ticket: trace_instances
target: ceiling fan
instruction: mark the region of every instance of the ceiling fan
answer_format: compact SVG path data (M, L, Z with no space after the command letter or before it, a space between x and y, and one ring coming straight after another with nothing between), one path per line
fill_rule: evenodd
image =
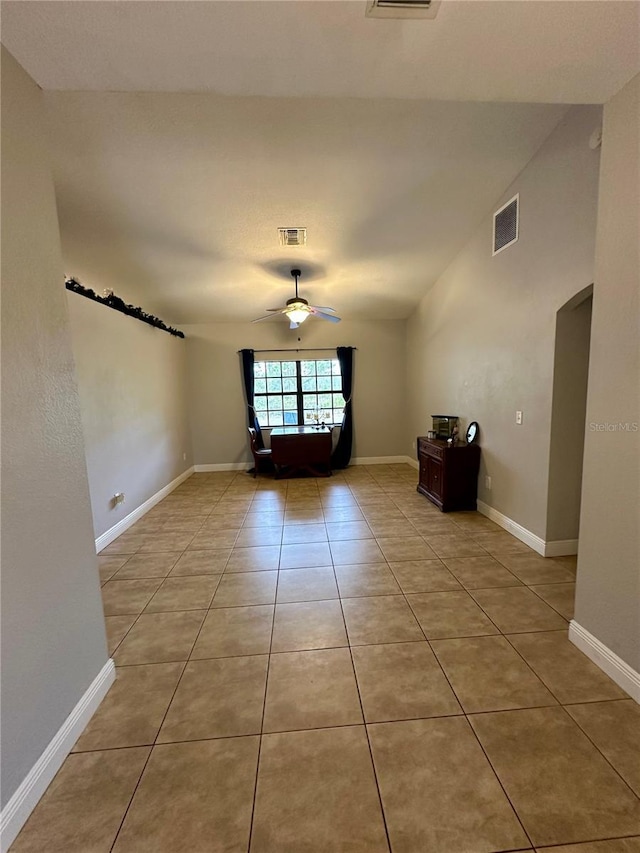
M291 274L295 279L295 297L288 300L283 308L267 309L270 313L251 322L258 322L268 319L276 314L283 314L290 320L290 329L297 329L309 316L313 316L336 323L340 321L341 318L335 315L335 309L328 307L322 307L309 305L308 301L298 296L298 279L302 273L299 269L292 269Z

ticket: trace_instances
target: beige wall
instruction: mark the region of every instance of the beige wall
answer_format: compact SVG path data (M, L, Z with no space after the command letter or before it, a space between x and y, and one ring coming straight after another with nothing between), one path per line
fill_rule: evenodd
M54 194L41 122L41 91L2 47L2 569L2 804L6 804L108 659L92 527L78 393L76 387Z
M546 539L552 541L578 540L585 426L592 305L592 285L585 291L560 310L557 315L553 378L553 387Z
M192 465L191 440L188 424L186 385L186 346L185 341L69 291L68 296L74 353L76 361L91 499L96 539ZM126 495L126 502L114 508L112 498L117 491Z
M406 384L405 369L405 321L346 321L336 324L310 319L296 331L290 330L286 321L280 318L257 324L207 324L186 326L189 373L189 404L195 464L243 463L252 459L248 448L246 411L238 349L335 347L339 345L355 346L353 398L354 422L354 456L363 457L398 455L408 452L404 441ZM260 312L262 306L257 300L256 313Z
M640 432L594 430L590 424L640 424L640 302L640 266L638 238L640 231L640 193L639 156L640 76L639 75L605 106L596 251L596 259L581 520L581 533L575 620L639 672L640 668Z
M492 216L486 217L469 243L423 300L408 322L407 358L409 418L404 452L409 452L415 437L431 428L431 413L458 414L464 423L479 421L482 458L479 487L480 499L542 538L546 539L549 454L556 313L571 297L592 283L599 154L588 147L589 137L602 121L600 107L573 107L516 180L496 202L494 210L519 191L520 195L520 241L493 258L491 254ZM523 425L515 425L516 409L524 412ZM484 484L487 473L493 479L491 492Z

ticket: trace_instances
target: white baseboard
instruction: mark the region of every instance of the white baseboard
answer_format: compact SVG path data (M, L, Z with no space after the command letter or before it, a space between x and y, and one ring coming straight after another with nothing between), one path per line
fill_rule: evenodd
M415 458L407 455L406 460L407 464L408 464L412 467L417 470L419 470L420 466L419 465L419 461Z
M6 853L71 750L115 679L115 666L110 658L99 672L21 784L7 803L0 816L0 852Z
M97 554L117 538L188 478L195 470L193 465L143 503L95 540L96 550Z
M570 621L568 636L571 642L578 648L594 663L637 702L640 703L640 674L583 627L574 620Z
M482 501L478 499L477 504L477 510L484 515L533 549L540 555L545 556L545 541L519 524Z
M574 539L572 540L553 540L545 542L545 557L556 557L572 555L576 555L578 552L578 539Z
M204 464L200 464L193 466L196 473L216 472L235 471L246 471L253 467L254 462L243 462L239 463L226 463Z
M410 458L403 455L398 456L362 457L355 457L350 460L350 465L367 465L390 464L405 464L410 462Z

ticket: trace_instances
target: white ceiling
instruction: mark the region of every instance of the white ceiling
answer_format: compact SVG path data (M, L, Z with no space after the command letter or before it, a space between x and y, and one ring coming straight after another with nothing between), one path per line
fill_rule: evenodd
M342 317L398 319L408 315L565 113L567 101L604 101L638 70L637 2L513 0L498 2L444 0L435 21L400 22L365 19L363 2L272 2L169 2L13 1L2 3L3 42L43 88L93 90L45 92L66 270L97 290L108 287L174 323L249 320L292 296L291 266L302 267L301 294L316 304L334 306ZM277 227L307 226L308 246L289 250L278 247Z

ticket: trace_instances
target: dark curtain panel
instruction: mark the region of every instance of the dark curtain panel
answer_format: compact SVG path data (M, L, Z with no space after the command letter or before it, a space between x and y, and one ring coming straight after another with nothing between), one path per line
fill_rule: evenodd
M337 347L337 357L340 364L342 379L342 394L345 400L345 405L342 424L338 441L332 456L332 469L338 469L345 468L349 465L352 449L353 430L352 397L353 365L353 347Z
M256 431L256 443L260 449L264 448L264 443L262 438L260 425L256 413L254 406L254 351L250 349L243 349L241 352L242 368L247 407L248 427L253 427Z

